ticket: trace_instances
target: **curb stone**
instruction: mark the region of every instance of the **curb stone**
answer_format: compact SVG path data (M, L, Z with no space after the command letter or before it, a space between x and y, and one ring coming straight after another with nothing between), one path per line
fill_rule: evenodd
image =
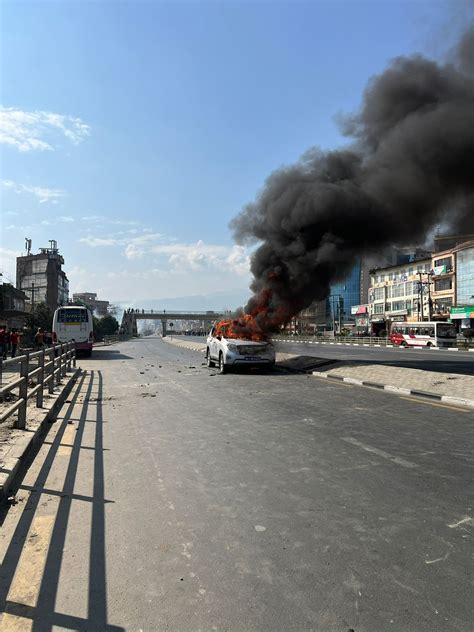
M59 412L81 372L81 370L78 366L69 377L67 384L63 387L50 409L46 410L44 417L35 430L24 436L20 436L15 442L10 451L1 468L0 475L0 502L6 500L10 490L14 485L21 465L26 458L30 450L39 439L42 431L47 423L55 420Z
M393 385L360 380L350 377L345 377L328 373L321 373L313 370L312 375L320 378L343 382L354 385L379 389L398 394L409 395L438 401L471 409L474 409L474 400L453 397L425 391L417 389L411 389Z

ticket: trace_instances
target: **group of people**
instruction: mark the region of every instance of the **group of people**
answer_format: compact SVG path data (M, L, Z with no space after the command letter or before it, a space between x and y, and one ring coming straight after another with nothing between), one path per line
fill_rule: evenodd
M8 327L0 325L0 358L6 360L10 354L11 359L17 355L19 344L21 339L22 333L19 329L15 328L8 329ZM53 344L53 336L51 332L45 332L42 328L38 328L34 336L34 347L38 350Z
M36 349L38 350L53 344L53 337L51 332L45 332L42 328L38 328L36 333L34 337L34 344Z
M143 309L141 309L129 308L125 310L125 313L130 314L130 313L139 314L144 314L145 312L145 310ZM153 309L151 309L146 311L152 314L154 313ZM165 314L166 314L166 310L162 310L162 313ZM157 314L161 313L161 312L158 311Z
M3 360L7 359L9 352L12 358L16 356L21 335L21 332L17 328L13 328L10 330L6 327L0 325L0 356Z

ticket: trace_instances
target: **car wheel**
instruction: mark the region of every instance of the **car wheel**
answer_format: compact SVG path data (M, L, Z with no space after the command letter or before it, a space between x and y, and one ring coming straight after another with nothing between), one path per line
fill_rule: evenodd
M400 346L405 347L407 347L407 343L406 341L402 341L400 345Z
M427 342L426 346L428 347L428 348L432 346L432 343L431 342Z
M227 372L227 368L224 362L224 357L222 353L222 351L219 356L219 370L220 374L224 374Z
M206 355L206 362L208 367L210 368L214 367L214 363L211 358L209 348L207 348Z

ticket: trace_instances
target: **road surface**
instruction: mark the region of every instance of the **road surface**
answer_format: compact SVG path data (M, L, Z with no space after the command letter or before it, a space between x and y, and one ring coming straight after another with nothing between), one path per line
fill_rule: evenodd
M351 346L343 344L317 344L299 341L285 342L277 341L275 345L278 351L300 355L305 355L349 361L354 360L366 362L372 364L380 364L432 371L454 373L468 375L474 375L474 352L464 351L454 351L431 349L424 349L418 350L410 348L404 349L396 347ZM179 339L198 342L204 344L207 338L196 336L175 336Z
M184 630L274 631L439 632L471 630L473 620L470 554L472 550L472 431L474 414L460 409L279 371L272 375L234 374L221 376L202 365L203 355L148 337L95 351L93 358L79 361L85 370L56 423L52 425L17 494L18 503L3 512L0 552L3 561L0 579L1 610L7 610L1 629L41 631L74 630L97 632Z

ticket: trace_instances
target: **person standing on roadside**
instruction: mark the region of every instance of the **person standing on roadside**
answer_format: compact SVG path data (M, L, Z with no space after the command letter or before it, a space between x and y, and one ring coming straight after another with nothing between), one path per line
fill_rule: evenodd
M6 334L6 331L4 327L0 325L0 356L2 359L6 359L7 357Z
M44 344L44 334L42 329L38 328L34 338L35 345L37 349L42 349Z
M20 338L20 334L16 328L13 328L11 334L10 333L11 345L11 357L13 358L16 356L19 342Z
M5 333L6 353L6 358L11 349L11 331L7 328Z

